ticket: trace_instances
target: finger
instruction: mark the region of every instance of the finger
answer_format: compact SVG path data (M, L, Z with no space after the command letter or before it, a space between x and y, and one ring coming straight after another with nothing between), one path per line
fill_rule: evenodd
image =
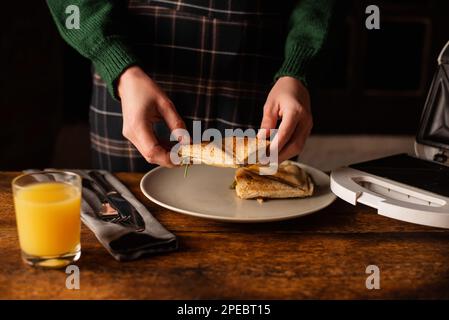
M183 139L183 135L181 134L182 130L175 130L178 129L187 129L184 122L176 110L172 102L170 101L164 101L158 105L158 110L161 115L162 116L171 132L174 134L178 141L180 141Z
M149 126L141 129L136 128L136 132L140 132L136 138L135 146L146 160L150 163L156 164L167 167L172 167L173 165L170 159L169 154L159 143L154 133L153 128L151 123Z
M291 138L281 151L279 155L279 164L283 161L291 158L300 154L304 147L306 141L310 133L311 129L311 125L303 125L299 122Z
M148 162L151 163L157 164L164 167L170 168L174 167L173 163L171 161L169 152L165 149L162 146L158 145L147 151L146 152L147 157L145 157Z
M270 131L269 129L273 129L276 128L278 117L278 108L274 105L267 102L264 107L264 111L262 121L260 127L262 129L266 129L258 132L258 138L265 139L269 137Z
M299 119L296 113L287 109L282 116L282 119L277 132L271 144L270 152L280 152L291 138L293 134L298 123Z

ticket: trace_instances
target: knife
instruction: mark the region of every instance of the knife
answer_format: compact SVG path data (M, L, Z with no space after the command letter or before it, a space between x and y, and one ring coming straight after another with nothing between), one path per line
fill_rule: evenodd
M122 218L123 221L127 221L131 220L137 231L142 231L146 228L143 219L133 206L108 182L100 172L94 171L90 171L89 176L93 179L112 207L114 207Z
M94 212L98 218L107 221L113 222L118 221L121 217L116 209L112 207L105 195L100 191L98 186L91 179L83 178L82 181L82 186L87 189L94 193L96 197L100 200L101 205L98 211Z

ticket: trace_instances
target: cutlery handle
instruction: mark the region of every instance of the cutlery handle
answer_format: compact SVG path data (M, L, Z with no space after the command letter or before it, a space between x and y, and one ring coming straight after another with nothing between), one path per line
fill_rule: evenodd
M99 199L102 203L107 201L105 195L101 192L98 189L96 185L94 185L93 181L85 178L83 178L82 181L82 186L93 192Z
M93 178L93 179L106 195L113 193L117 193L117 192L107 180L106 180L102 174L96 171L90 171L89 174L90 177Z

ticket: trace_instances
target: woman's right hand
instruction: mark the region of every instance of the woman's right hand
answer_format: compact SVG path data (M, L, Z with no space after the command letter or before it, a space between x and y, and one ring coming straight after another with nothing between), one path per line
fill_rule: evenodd
M172 133L174 129L185 128L185 124L177 112L173 104L159 86L138 66L132 66L124 71L120 77L118 83L118 93L121 100L123 119L123 126L122 133L139 151L148 162L167 167L172 167L169 152L160 145L154 133L153 124L163 119Z

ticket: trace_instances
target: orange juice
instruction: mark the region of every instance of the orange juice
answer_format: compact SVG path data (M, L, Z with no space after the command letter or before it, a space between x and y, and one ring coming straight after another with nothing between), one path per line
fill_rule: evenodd
M19 239L21 248L24 253L34 256L55 256L72 253L79 250L80 244L80 216L81 194L80 190L73 185L62 182L37 182L16 190L14 198Z

